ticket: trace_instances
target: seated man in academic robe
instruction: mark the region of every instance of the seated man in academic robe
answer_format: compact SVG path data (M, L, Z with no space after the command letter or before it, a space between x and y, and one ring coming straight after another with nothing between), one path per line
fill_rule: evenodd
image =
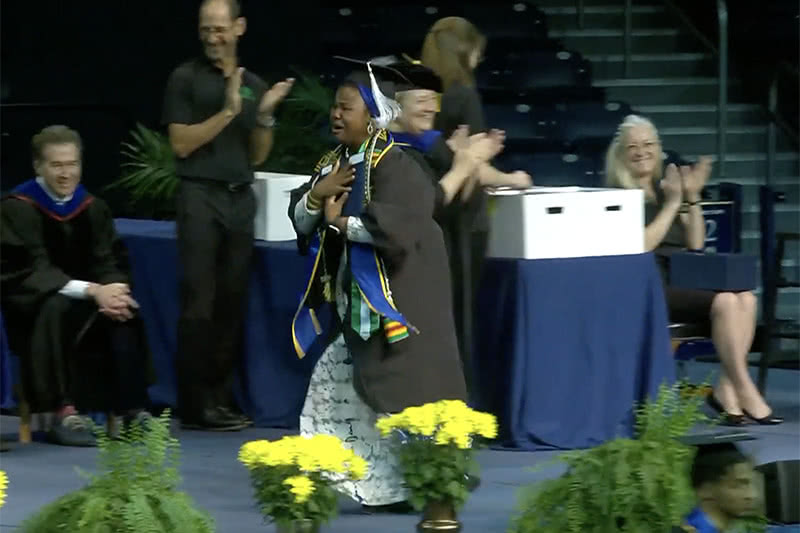
M143 331L136 312L138 308L129 288L124 247L116 234L110 210L104 202L88 193L81 183L81 139L77 132L64 126L49 126L34 137L32 144L36 177L20 185L3 198L0 204L0 296L11 350L21 359L21 392L33 412L55 412L56 418L48 437L55 444L90 447L95 441L86 411L112 411L127 423L147 421L146 363Z

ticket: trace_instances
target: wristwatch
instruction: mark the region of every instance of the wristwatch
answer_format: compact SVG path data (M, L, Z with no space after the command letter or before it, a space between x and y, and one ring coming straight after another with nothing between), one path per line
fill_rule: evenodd
M271 129L275 126L276 122L274 116L270 115L262 116L258 115L256 119L257 125L265 129Z

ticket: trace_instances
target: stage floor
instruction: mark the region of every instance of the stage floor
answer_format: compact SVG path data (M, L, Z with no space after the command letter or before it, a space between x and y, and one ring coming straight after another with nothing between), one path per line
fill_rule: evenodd
M248 440L278 437L285 432L267 429L250 429L241 433L217 434L176 431L182 445L182 471L185 490L215 517L218 533L273 533L274 526L265 524L255 507L246 469L235 460L239 447ZM82 487L83 481L74 470L76 466L89 471L94 467L95 450L66 448L39 443L23 446L12 445L12 450L0 455L0 469L5 470L9 478L6 503L0 512L0 532L14 532L22 520L40 507L67 492ZM479 453L483 482L460 514L464 533L504 533L513 515L519 489L537 480L558 475L562 470L556 466L532 473L529 468L552 458L555 452L523 452L486 450ZM747 428L758 438L743 445L746 451L754 455L758 463L800 458L800 376L799 372L772 370L770 374L768 398L777 412L787 417L787 422L780 426ZM356 504L343 500L339 518L322 529L327 533L412 533L418 520L417 516L361 515ZM694 364L690 368L691 375L702 381L716 365ZM3 436L16 432L17 419L4 417L0 421ZM781 532L800 532L800 527L780 528Z

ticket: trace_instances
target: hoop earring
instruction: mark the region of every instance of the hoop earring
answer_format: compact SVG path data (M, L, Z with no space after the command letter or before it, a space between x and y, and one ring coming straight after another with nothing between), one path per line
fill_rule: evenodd
M368 122L367 127L367 132L369 136L372 136L374 132L374 127L372 123L370 122Z

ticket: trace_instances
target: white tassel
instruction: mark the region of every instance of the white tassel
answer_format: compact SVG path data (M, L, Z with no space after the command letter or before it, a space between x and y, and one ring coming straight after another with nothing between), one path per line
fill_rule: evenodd
M366 62L369 73L371 85L371 89L376 106L378 110L378 116L373 118L376 127L380 129L385 129L395 120L401 115L401 109L399 105L396 101L385 96L381 91L372 70L370 62Z

